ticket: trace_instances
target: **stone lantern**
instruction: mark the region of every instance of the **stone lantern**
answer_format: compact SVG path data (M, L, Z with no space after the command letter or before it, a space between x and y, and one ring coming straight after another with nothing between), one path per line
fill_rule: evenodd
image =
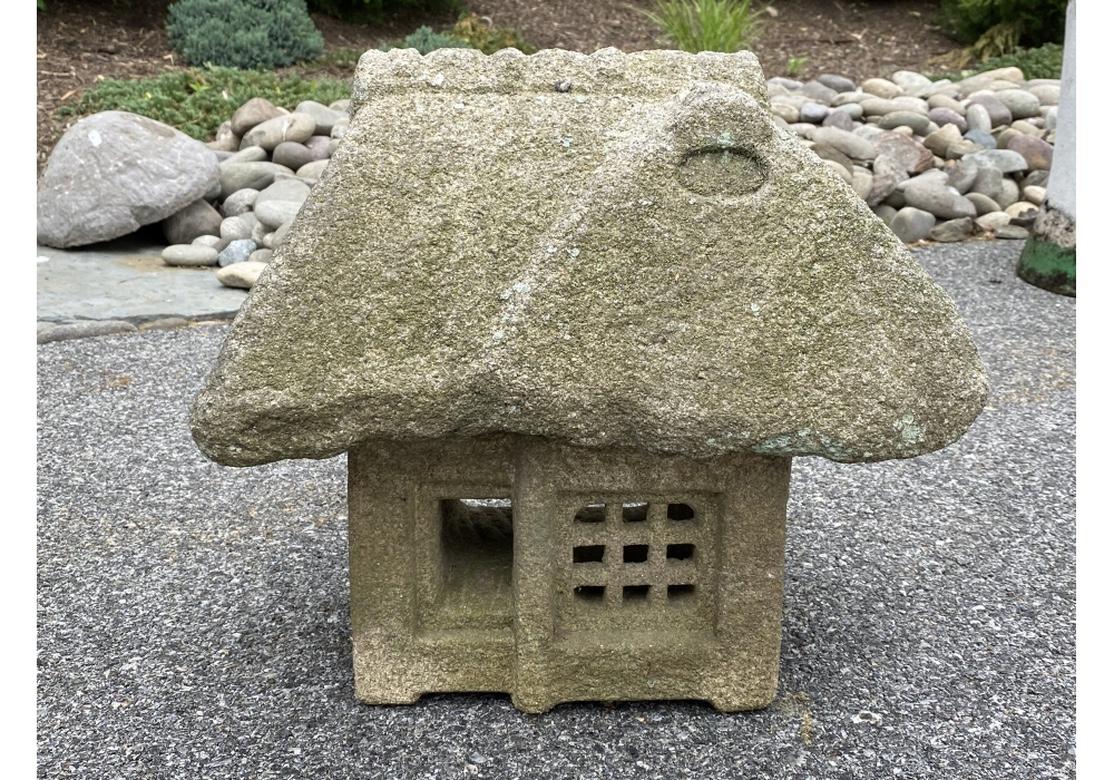
M770 115L758 61L748 53L500 51L492 56L451 48L420 57L413 49L366 53L357 68L351 129L235 321L213 374L193 406L193 434L207 457L234 466L348 453L352 633L357 696L369 703L406 703L434 691L505 691L520 709L536 713L570 700L704 699L725 712L762 707L775 696L780 638L785 512L792 457L814 455L847 462L912 457L944 447L961 436L982 409L988 386L975 347L952 302L851 189Z

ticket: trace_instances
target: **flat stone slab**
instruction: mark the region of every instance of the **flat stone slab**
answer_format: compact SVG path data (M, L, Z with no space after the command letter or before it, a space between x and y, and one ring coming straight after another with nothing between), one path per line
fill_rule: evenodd
M225 468L205 460L190 439L186 412L228 329L221 324L56 342L39 346L38 727L40 777L180 778L293 777L549 778L750 777L902 777L1073 777L1075 730L1075 301L1026 285L1012 272L1021 244L1001 241L930 247L914 255L956 300L990 373L991 401L968 435L946 450L911 460L846 466L811 457L796 459L789 506L780 689L768 710L728 716L691 702L563 705L542 716L523 716L503 694L430 695L414 706L370 707L354 701L349 634L344 456L324 461L289 461L251 469Z
M141 322L169 317L180 317L190 320L233 318L247 292L225 287L217 281L214 268L179 268L166 265L159 256L164 247L130 237L76 250L60 250L38 245L37 290L38 321L115 320Z

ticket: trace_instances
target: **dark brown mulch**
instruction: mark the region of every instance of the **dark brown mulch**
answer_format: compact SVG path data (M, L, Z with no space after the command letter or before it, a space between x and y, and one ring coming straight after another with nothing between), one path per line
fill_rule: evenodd
M171 0L49 0L46 12L37 14L38 140L37 158L40 171L57 140L74 119L54 116L63 103L73 100L96 81L107 78L140 78L159 74L182 66L176 54L170 49L164 27L165 11ZM452 24L453 17L418 17L413 15L388 18L374 25L346 23L326 16L313 14L315 23L324 36L327 50L365 50L404 36L422 24L440 27ZM348 77L352 71L351 64L315 64L298 68L300 72Z
M755 1L755 8L774 7L776 15L767 14L760 37L753 46L768 76L788 74L789 58L807 58L796 77L805 78L832 71L857 80L890 73L898 68L924 69L931 59L957 46L933 25L937 4L934 0L789 0ZM55 116L56 109L99 79L145 77L182 66L170 49L163 26L168 0L50 0L47 12L38 14L38 162L40 169L68 121ZM556 47L592 51L609 45L628 51L669 46L652 24L638 9L651 6L649 0L471 0L467 6L496 24L515 28L537 48ZM423 23L439 29L452 23L451 17L398 16L373 25L350 23L314 14L329 50L363 50L403 36ZM342 58L339 64L304 66L298 70L349 76L351 64Z
M757 0L752 4L755 9L774 8L777 15L764 14L761 34L753 46L768 76L786 75L790 57L808 58L798 76L806 78L825 72L838 73L857 80L886 75L899 68L923 69L930 59L957 46L933 24L939 4L933 0L777 0L767 3ZM498 25L517 28L533 45L592 51L610 45L626 51L670 46L640 10L652 7L652 0L579 0L560 2L549 0L471 0L470 8Z
M47 12L37 14L37 86L38 165L42 167L51 148L65 128L66 122L53 115L58 107L98 80L109 77L131 78L154 75L175 66L175 55L170 51L161 22L165 11L166 0L155 0L151 2L109 3L92 0L52 0Z

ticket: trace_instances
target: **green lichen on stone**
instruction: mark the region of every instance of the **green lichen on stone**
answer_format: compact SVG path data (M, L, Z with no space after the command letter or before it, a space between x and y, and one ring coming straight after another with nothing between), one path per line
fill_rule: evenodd
M898 431L903 441L910 445L918 445L923 441L924 433L912 414L905 414L899 420L894 423L894 429Z
M1075 297L1076 254L1074 247L1064 247L1055 242L1041 239L1034 236L1027 241L1018 262L1017 273L1020 278L1033 285L1058 294Z

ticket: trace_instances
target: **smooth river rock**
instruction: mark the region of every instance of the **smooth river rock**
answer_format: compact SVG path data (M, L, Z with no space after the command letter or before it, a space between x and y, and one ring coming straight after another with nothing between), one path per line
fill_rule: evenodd
M307 114L296 112L267 120L257 125L245 133L241 142L244 147L251 146L259 146L268 151L273 150L284 141L305 142L314 134L316 126L315 118Z
M219 235L221 220L221 214L205 200L197 200L169 217L161 223L164 236L169 244L185 244L193 242L196 238L206 235L214 236Z
M208 146L165 124L128 112L106 111L83 118L66 131L52 151L38 184L37 238L40 244L60 248L84 245L116 238L136 231L141 226L162 221L205 196L215 185L219 176L217 156Z
M166 264L174 266L194 267L201 266L211 266L217 264L219 253L215 248L196 244L183 244L167 246L160 255Z

